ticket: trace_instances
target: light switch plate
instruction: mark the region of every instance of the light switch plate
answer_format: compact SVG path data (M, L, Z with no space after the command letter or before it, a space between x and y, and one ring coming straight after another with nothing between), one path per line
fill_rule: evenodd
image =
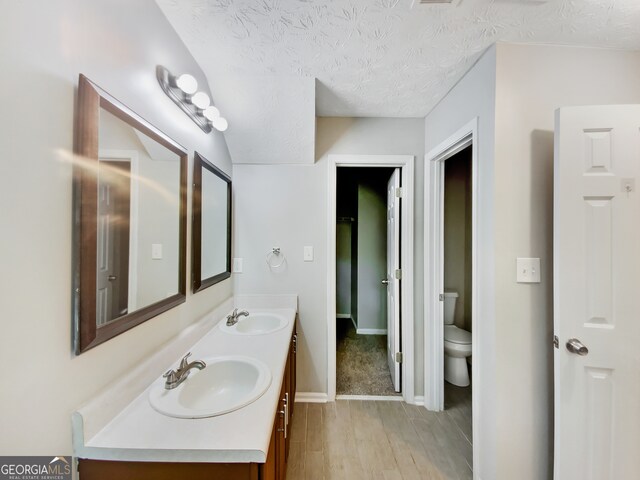
M313 261L314 257L314 251L313 246L305 246L304 249L304 260L305 262L309 262Z
M151 253L152 259L156 260L161 259L162 259L163 256L162 251L162 244L152 244Z
M233 273L242 273L243 271L243 258L233 258L232 274Z
M517 283L540 283L541 279L540 270L540 258L517 258Z

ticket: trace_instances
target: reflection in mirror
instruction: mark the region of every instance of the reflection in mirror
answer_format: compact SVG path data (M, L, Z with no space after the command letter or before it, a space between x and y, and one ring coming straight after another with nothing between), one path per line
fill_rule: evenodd
M74 307L76 352L81 353L185 301L186 287L186 175L187 153L182 147L81 75L78 93L77 161L74 167L74 206L76 211L74 292L76 296Z
M176 154L101 107L99 122L98 219L98 247L96 318L98 326L178 293L179 243L180 157Z
M231 263L231 179L223 172L196 152L194 158L194 185L193 208L194 212L193 233L193 290L196 292L230 277Z

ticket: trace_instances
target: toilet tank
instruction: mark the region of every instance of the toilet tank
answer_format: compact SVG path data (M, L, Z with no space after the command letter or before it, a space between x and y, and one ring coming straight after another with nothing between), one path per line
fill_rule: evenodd
M458 293L450 291L444 293L444 325L450 325L454 323L456 303L458 297Z

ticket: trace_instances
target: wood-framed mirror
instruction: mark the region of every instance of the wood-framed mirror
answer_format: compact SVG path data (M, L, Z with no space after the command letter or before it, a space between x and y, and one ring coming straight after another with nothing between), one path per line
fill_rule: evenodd
M85 77L80 75L78 93L74 174L74 338L76 354L80 354L184 302L186 298L186 218L187 150Z
M202 156L196 152L194 155L192 249L192 257L193 291L198 292L231 276L231 179L222 171Z

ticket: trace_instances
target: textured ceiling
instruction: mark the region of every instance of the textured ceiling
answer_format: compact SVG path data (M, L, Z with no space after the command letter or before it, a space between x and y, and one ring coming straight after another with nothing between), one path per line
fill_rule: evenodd
M454 5L418 5L412 8L413 0L156 0L163 11L207 75L216 103L222 102L231 121L236 104L246 103L245 93L252 98L268 93L263 82L264 76L283 77L281 82L270 81L266 87L278 85L280 98L287 90L287 81L317 79L315 97L316 115L322 116L424 117L469 68L486 48L497 41L612 47L640 49L640 0L454 0ZM286 122L287 111L302 99L296 98L292 105L284 104L276 117ZM250 93L234 90L235 78L243 78L242 87L254 90ZM268 112L253 112L267 119ZM235 127L230 120L230 131Z
M461 0L457 6L439 5L422 5L411 8L412 0L158 0L159 5L207 74L215 93L216 80L228 73L244 75L262 74L316 77L320 83L317 102L317 113L321 116L424 116L472 64L483 50L496 41L640 48L640 0L552 0L545 2L521 0Z

